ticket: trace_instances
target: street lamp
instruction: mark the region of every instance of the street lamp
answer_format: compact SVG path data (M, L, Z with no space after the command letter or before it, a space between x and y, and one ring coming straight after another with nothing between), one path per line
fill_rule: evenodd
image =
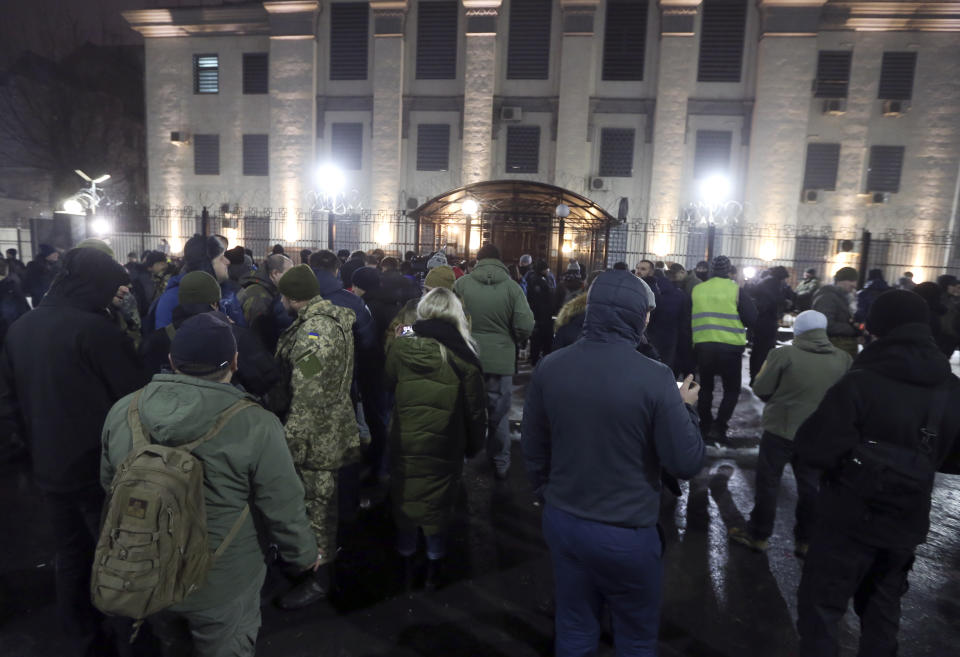
M468 216L468 217L472 217L476 216L479 210L479 205L477 201L472 198L468 198L462 203L461 208L462 212Z

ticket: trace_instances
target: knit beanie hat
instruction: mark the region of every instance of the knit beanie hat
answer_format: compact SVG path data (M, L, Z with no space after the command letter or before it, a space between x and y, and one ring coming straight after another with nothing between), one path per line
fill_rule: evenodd
M299 264L286 271L279 280L277 286L281 294L294 301L305 301L311 299L320 294L320 286L316 276L307 264Z
M166 255L161 252L157 251L148 251L144 259L144 265L147 267L151 267L155 264L161 262L165 263L167 259Z
M785 280L789 277L789 273L787 269L783 266L776 266L770 269L770 275L774 278L780 280Z
M182 373L197 376L209 375L226 368L237 352L236 339L226 317L219 313L211 312L194 315L182 323L176 332L170 347L170 355L175 367Z
M351 281L353 286L361 289L367 291L375 290L380 288L380 276L376 269L368 266L357 268L352 275Z
M834 275L834 282L849 281L858 281L858 272L853 267L841 267Z
M426 266L428 270L441 266L447 266L448 264L447 259L444 253L438 252L432 256L428 261Z
M220 286L214 277L204 271L194 271L182 276L178 290L178 303L183 306L196 304L208 306L219 302L221 298L221 290Z
M519 266L529 266L532 264L533 260L532 256L528 254L522 254L519 260Z
M887 291L879 295L871 304L866 321L866 328L869 333L878 337L886 336L890 331L905 324L916 323L929 324L929 308L923 298L911 291L894 289Z
M57 251L54 247L48 244L40 244L38 252L36 256L38 258L45 258L50 255L51 255Z
M827 318L823 313L813 310L807 310L798 314L793 325L793 330L795 337L810 330L819 329L826 329L827 325Z
M730 274L731 262L727 256L719 255L712 260L710 267L711 276L718 277L726 277Z
M224 253L231 265L240 265L244 264L244 259L245 253L242 246L237 246L232 249L226 250Z
M452 268L447 265L435 267L429 270L424 280L424 286L432 288L443 288L452 290L454 284L456 280L455 274Z
M533 271L538 274L541 274L545 272L549 269L549 264L544 260L538 260L533 266Z
M83 240L76 245L76 248L91 248L99 250L112 258L115 258L115 254L112 248L107 243L102 240L94 238L89 238Z

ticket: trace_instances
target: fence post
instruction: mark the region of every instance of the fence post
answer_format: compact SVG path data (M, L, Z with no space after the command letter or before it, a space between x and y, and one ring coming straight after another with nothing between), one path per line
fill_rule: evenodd
M706 261L711 264L714 256L715 238L716 230L715 225L712 221L708 224L707 239Z
M871 234L869 230L864 229L862 232L861 241L861 252L859 264L858 281L858 289L862 289L864 285L866 277L867 269L869 266L869 253L871 241Z
M201 215L201 232L204 237L208 236L209 232L209 213L206 206L203 205Z

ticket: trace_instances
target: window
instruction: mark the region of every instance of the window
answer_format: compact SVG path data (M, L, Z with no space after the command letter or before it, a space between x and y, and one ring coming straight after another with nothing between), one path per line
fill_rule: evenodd
M895 193L899 191L902 164L905 150L903 146L872 146L870 152L867 176L866 192L888 192Z
M268 135L264 134L245 134L243 137L243 150L242 154L243 170L243 176L265 176L269 175L269 164Z
M747 6L746 0L704 0L702 12L698 75L698 82L740 82L741 73Z
M331 127L331 154L333 162L343 170L362 170L363 127L362 123L333 123Z
M507 133L506 160L506 173L537 173L539 166L540 126L509 126Z
M194 55L194 94L215 94L219 92L219 59L217 54L206 54L204 55Z
M268 53L243 53L243 76L242 80L243 88L243 94L268 94Z
M609 128L602 128L601 133L599 175L603 177L631 177L633 173L633 165L635 133L635 129Z
M418 171L449 171L449 156L450 126L446 124L420 124L417 128L417 163L416 167Z
M193 139L194 143L194 171L195 175L219 175L219 135L215 134L196 134Z
M832 143L810 143L807 147L806 162L803 186L804 190L816 190L835 191L839 160L840 144Z
M880 81L877 98L885 100L911 100L917 52L884 52L882 62Z
M726 174L729 170L732 139L732 131L697 130L696 137L694 168L694 179L698 180L716 174Z
M848 51L820 51L818 56L817 75L815 82L815 98L847 98L848 88L851 64L852 52Z
M603 54L602 79L614 81L643 81L644 71L645 39L647 26L648 1L644 0L627 1L623 0L609 0L606 9Z
M369 9L369 4L365 2L357 3L336 2L331 4L330 61L330 80L366 80L368 63Z
M422 1L418 4L416 74L416 79L452 79L456 78L457 52L457 38L458 2L443 0L441 1Z
M552 6L551 0L512 0L509 19L509 34L507 60L507 80L546 80L549 76L549 64Z

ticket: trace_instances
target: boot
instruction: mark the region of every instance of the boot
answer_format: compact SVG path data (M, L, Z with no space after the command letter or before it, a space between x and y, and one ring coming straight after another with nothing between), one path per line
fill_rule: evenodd
M429 559L427 563L426 576L424 587L426 591L435 591L441 586L442 580L442 559Z
M415 555L411 555L409 556L402 556L403 579L402 585L405 592L410 592L414 590L416 586L417 572L417 567Z
M298 584L277 600L278 607L284 610L294 610L302 608L326 598L330 585L330 563L320 566L316 572L308 572Z

